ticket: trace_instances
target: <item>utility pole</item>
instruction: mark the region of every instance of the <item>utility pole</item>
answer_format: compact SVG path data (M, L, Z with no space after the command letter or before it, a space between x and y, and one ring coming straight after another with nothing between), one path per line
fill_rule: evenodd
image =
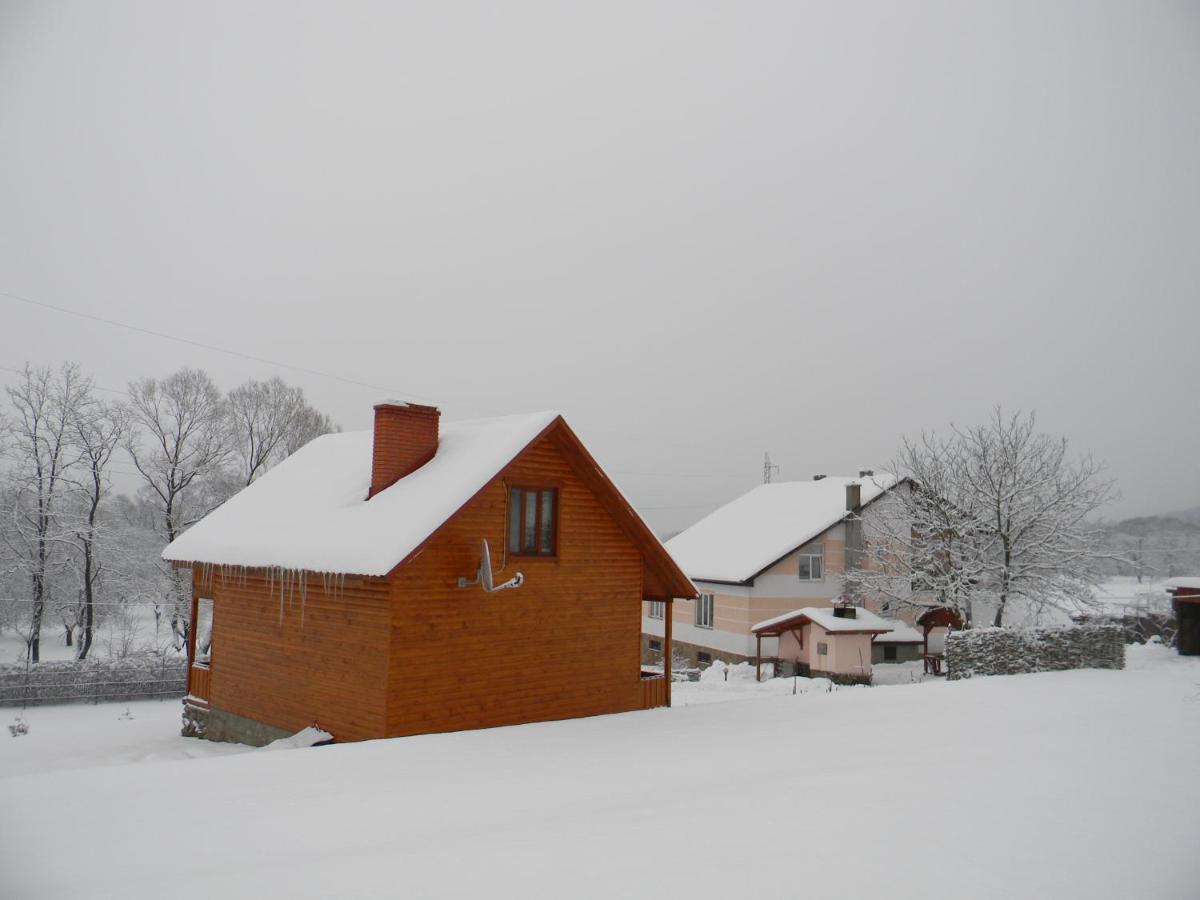
M763 484L770 484L772 479L772 473L779 473L779 466L771 463L769 452L764 452L763 475Z

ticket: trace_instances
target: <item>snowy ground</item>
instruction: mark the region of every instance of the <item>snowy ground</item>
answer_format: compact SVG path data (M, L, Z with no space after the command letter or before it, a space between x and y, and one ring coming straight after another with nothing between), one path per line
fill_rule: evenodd
M676 699L730 690L755 699L503 729L271 753L206 745L176 737L178 706L173 703L132 703L127 721L120 706L42 708L29 711L30 735L12 739L0 731L0 897L255 897L268 896L715 897L768 895L929 897L1194 897L1194 830L1200 822L1200 783L1192 775L1200 739L1200 662L1147 646L1129 649L1129 670L1070 672L792 694L788 679L761 688L686 686Z
M130 603L119 616L111 617L97 625L90 656L94 658L107 658L121 655L128 652L148 649L161 650L169 648L171 643L170 627L166 620L156 624L153 605L148 603ZM40 658L45 661L75 660L76 647L65 645L64 630L56 619L48 618L41 632L39 651ZM25 661L26 641L14 629L0 630L0 664Z

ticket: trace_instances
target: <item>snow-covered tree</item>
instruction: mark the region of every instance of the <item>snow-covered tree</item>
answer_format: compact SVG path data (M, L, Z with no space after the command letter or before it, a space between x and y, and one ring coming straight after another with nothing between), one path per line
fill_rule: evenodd
M983 608L989 611L992 625L1001 625L1015 604L1035 616L1050 607L1071 611L1090 604L1097 571L1094 562L1105 554L1101 529L1090 519L1113 495L1113 483L1102 477L1102 467L1089 456L1072 458L1067 440L1038 432L1034 414L1006 414L998 407L985 424L968 429L952 428L948 436L925 435L918 441L905 440L893 469L911 480L912 490L893 492L894 513L869 520L863 566L850 577L856 592L874 594L899 603L936 603L954 608L970 623Z
M155 527L166 544L174 540L187 526L204 515L219 499L203 506L196 502L204 493L205 482L219 477L232 451L221 392L211 378L201 370L183 369L162 379L144 378L129 384L130 431L125 444L150 496L155 499ZM189 590L180 574L172 568L165 574L169 588L165 598L176 643L180 648L186 642Z
M73 514L70 529L74 545L74 559L78 580L78 601L75 606L74 619L79 636L76 654L78 659L86 659L92 647L96 617L96 594L105 563L101 549L112 542L118 532L113 528L105 528L106 520L102 516L102 506L110 491L108 468L128 429L128 412L124 407L88 398L78 404L73 421L73 439L78 452L79 465L73 475L70 507Z
M30 607L27 629L23 628L29 661L39 662L42 624L50 597L52 576L67 540L60 508L69 486L65 476L79 462L73 442L73 425L79 406L90 398L91 383L75 364L66 363L56 370L25 366L16 385L5 388L11 403L6 447L7 518L1 532L10 563L27 578Z
M287 384L277 377L264 381L251 380L228 392L225 405L232 443L240 464L237 474L238 487L248 485L269 468L318 435L337 430L330 419L308 404L301 388Z

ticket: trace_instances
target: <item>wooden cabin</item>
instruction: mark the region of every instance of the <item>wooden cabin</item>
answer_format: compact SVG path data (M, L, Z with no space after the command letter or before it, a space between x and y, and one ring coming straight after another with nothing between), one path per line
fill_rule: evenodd
M642 602L696 597L695 588L564 421L554 412L443 424L435 407L391 402L376 406L373 431L320 436L216 510L166 548L163 559L192 570L193 602L184 734L261 744L315 724L342 741L460 730L670 706L670 653L665 672L643 673L640 664Z

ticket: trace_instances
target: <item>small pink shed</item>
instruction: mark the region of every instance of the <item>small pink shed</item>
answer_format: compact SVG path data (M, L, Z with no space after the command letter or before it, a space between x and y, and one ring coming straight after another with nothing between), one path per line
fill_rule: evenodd
M849 681L869 681L871 676L872 642L876 636L891 632L895 625L863 608L848 606L840 606L832 608L805 607L758 623L751 628L756 640L756 662L761 668L762 656L762 637L778 637L777 661L793 663L797 672Z

